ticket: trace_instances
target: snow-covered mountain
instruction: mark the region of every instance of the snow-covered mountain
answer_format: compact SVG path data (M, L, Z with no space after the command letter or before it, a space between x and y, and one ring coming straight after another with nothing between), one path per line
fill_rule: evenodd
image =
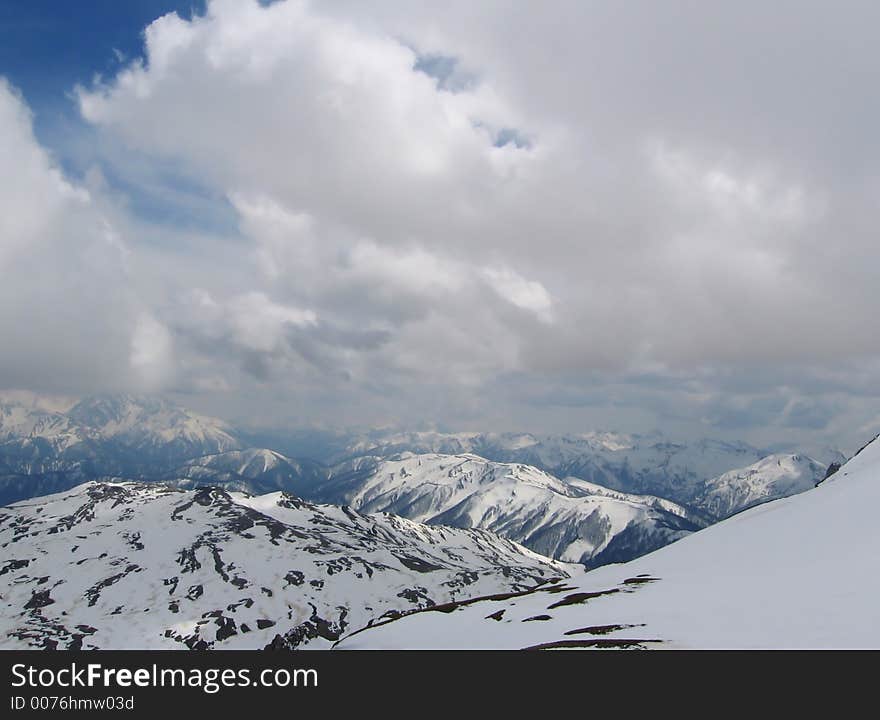
M348 454L391 457L402 452L455 454L470 453L498 462L532 465L562 479L578 478L600 486L628 493L658 496L705 511L715 518L723 517L762 499L786 496L794 486L804 490L812 485L799 481L807 470L801 464L784 461L785 469L775 474L768 469L784 454L769 452L746 444L703 439L689 443L673 442L658 434L636 435L607 432L593 432L576 435L546 436L521 434L415 432L411 433L374 433L358 439L348 447ZM767 461L759 473L771 472L764 482L768 490L764 495L734 488L734 477L740 475L750 486L754 485L755 464ZM805 465L826 465L846 459L839 451L825 448L818 459L804 459ZM722 480L721 476L731 471L735 474Z
M610 432L591 432L574 435L542 436L523 433L461 433L372 431L355 437L338 431L305 430L257 436L235 430L222 421L185 410L161 398L126 395L100 396L74 401L4 393L0 397L0 504L66 489L87 480L114 477L144 480L178 481L187 488L203 482L258 493L282 488L311 498L338 499L318 488L329 478L336 487L349 470L407 452L419 454L473 454L495 462L531 465L562 479L575 478L625 493L667 498L717 517L721 508L733 513L752 500L749 492L735 488L727 477L729 499L707 492L707 482L733 470L745 469L771 454L745 444L705 440L688 443L672 442L660 435L633 435ZM798 486L796 478L768 483L768 497L780 496L774 489ZM843 460L839 452L824 449L817 461L825 465Z
M232 435L232 429L221 420L200 415L175 405L161 398L124 395L89 397L78 403L67 413L67 417L79 426L89 429L105 440L113 440L135 453L146 454L156 462L170 462L202 455L225 452L240 447L240 441Z
M195 487L203 483L257 494L279 490L287 490L311 500L338 503L358 503L357 490L365 483L374 483L381 465L387 464L389 477L395 473L392 463L413 453L401 453L387 457L368 456L358 457L329 468L312 461L292 459L266 449L249 449L196 458L173 470L166 479L182 487ZM826 466L804 455L774 454L762 458L758 461L694 483L688 490L688 503L679 503L656 496L630 493L571 476L558 479L548 485L565 495L600 496L665 510L701 526L718 520L759 503L801 492L814 486L826 474ZM413 516L404 499L390 498L394 490L387 487L378 508L395 512L424 521L449 509L450 494L430 476L437 463L428 462L406 480L408 497L415 491L419 496L418 505L434 510ZM471 462L510 467L513 475L549 476L546 472L522 463L491 463L480 457L465 453L453 456L428 453L421 456L472 458ZM425 485L417 491L412 488L424 479ZM434 492L439 495L431 501L427 496Z
M363 515L347 508L313 505L281 492L255 497L209 488L187 492L161 484L91 482L62 493L0 508L0 648L265 648L326 647L346 630L409 609L426 607L478 595L518 592L567 575L562 566L485 531L423 526L391 515Z
M345 465L322 486L323 500L351 505L363 512L388 511L422 523L483 528L527 546L538 553L565 561L594 565L627 560L681 538L706 524L706 519L698 513L668 500L613 491L581 480L565 482L545 472L524 464L491 462L479 456L467 454L454 455L404 453L392 459L364 459Z
M75 424L62 413L45 410L41 408L7 401L0 399L0 442L18 438L37 436L60 438L67 436L75 431Z
M625 564L602 567L577 578L509 598L474 601L444 608L444 612L418 612L346 637L337 647L358 649L367 648L870 648L880 647L880 605L876 602L880 581L872 569L880 552L880 524L876 521L880 499L880 441L875 440L826 480L808 492L756 506L655 552Z
M67 489L86 480L107 476L160 477L176 466L195 457L224 452L241 447L241 443L223 421L202 416L174 405L160 398L117 395L86 398L63 411L47 409L37 404L6 400L0 402L0 504Z
M742 510L773 499L787 497L811 489L824 477L827 467L804 455L788 454L774 454L766 457L744 468L732 470L705 482L694 499L694 504L715 518L722 519Z
M93 435L87 428L81 427L64 413L45 409L41 407L0 398L0 444L6 445L19 442L40 440L44 446L54 452L59 452L67 449L74 445L88 441Z
M696 529L751 505L808 488L825 474L819 463L802 456L768 455L746 444L703 440L688 444L671 442L659 435L640 436L600 431L566 436L518 434L377 431L352 439L338 455L348 458L333 465L289 457L267 448L247 448L243 436L222 421L188 411L160 398L116 394L63 403L32 397L0 398L0 504L62 491L90 480L122 479L165 482L187 490L207 485L256 494L284 490L309 500L395 512L418 521L489 528L544 554L590 565L626 561L670 542ZM332 432L323 443L320 431L296 435L291 441L303 450L341 448L344 435ZM412 452L420 456L468 458L464 464L441 459L400 466L409 478L396 470L398 459ZM463 467L454 492L447 476L449 463Z
M327 481L330 474L329 469L313 461L291 459L271 450L251 448L204 456L188 461L168 474L168 482L182 488L196 488L202 485L213 485L229 490L246 492L250 494L263 494L276 491L285 491L301 496L311 496L317 494L317 488Z
M176 406L161 398L120 394L85 398L65 411L48 410L36 405L0 399L0 442L39 438L58 450L64 450L77 443L88 441L113 440L131 450L181 458L220 452L239 447L241 442L231 434L231 429L221 420L206 417Z

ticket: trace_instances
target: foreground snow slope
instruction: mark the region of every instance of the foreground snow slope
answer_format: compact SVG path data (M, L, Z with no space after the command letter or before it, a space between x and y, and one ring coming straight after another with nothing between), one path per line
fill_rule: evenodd
M420 612L342 639L341 648L513 648L542 647L802 648L880 648L880 576L875 570L880 551L880 441L874 440L823 484L805 493L755 507L649 555L622 565L607 566L583 575L576 583L569 581L506 600L477 602L439 612Z
M201 648L326 647L346 629L360 627L386 614L484 594L522 590L567 574L559 565L488 532L424 526L390 515L365 516L343 507L313 505L283 493L252 497L211 488L185 492L160 484L91 482L64 493L0 508L0 648Z

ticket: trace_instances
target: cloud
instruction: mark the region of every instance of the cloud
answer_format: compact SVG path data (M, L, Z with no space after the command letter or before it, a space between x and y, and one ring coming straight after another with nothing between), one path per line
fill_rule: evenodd
M874 418L860 399L875 380L880 338L872 332L877 265L873 218L880 161L873 136L880 112L863 88L879 69L870 30L879 18L876 4L854 3L848 12L799 4L653 7L559 1L510 11L505 2L449 2L442 14L426 2L331 3L212 0L204 17L163 16L146 28L144 57L124 63L113 78L77 89L79 111L119 166L173 168L173 180L163 189L161 172L127 170L128 187L78 186L63 178L28 132L27 114L19 100L0 110L25 180L3 183L0 204L24 211L0 214L0 261L62 267L63 237L76 238L75 276L122 299L97 308L84 290L66 307L94 320L89 346L104 337L106 376L193 392L223 391L232 407L264 383L277 390L278 402L327 419L348 419L352 403L371 407L375 420L420 417L564 426L611 417L743 432L751 422L769 432L830 432ZM223 238L210 225L182 230L148 223L117 196L180 197L180 187L199 188L198 198L220 199L233 227ZM39 316L21 347L44 349L56 324Z
M317 318L314 312L286 306L272 302L265 294L258 292L251 292L233 299L228 308L229 319L233 329L236 342L251 350L267 352L279 345L288 327L298 328L316 326Z
M801 308L821 304L819 268L801 260L827 216L828 192L779 158L720 144L716 138L684 135L676 124L638 127L628 113L622 126L612 126L603 115L617 110L589 106L592 88L566 89L571 108L550 96L556 115L530 100L507 73L523 61L497 47L487 18L478 34L494 54L478 51L473 29L445 55L419 27L419 12L403 13L404 22L379 28L356 17L333 17L308 4L292 1L269 6L216 0L203 18L162 17L147 29L145 61L132 63L108 84L79 92L81 110L87 120L142 152L171 159L230 198L240 215L242 232L259 246L261 265L273 283L295 273L298 301L309 303L359 294L364 306L351 311L387 330L393 303L404 316L457 312L455 300L484 281L501 299L546 321L553 315L560 336L582 327L582 342L559 336L534 366L626 367L635 355L694 368L702 363L815 359L814 322ZM451 92L424 71L449 73L459 60L479 67L479 81ZM498 311L493 322L506 323L516 342L533 347L539 331ZM581 27L588 21L576 7L563 4L559 14ZM530 142L497 142L512 127L523 128ZM542 46L530 49L539 54L554 46L539 33ZM774 340L780 325L787 328L785 342ZM561 47L576 52L563 30ZM543 16L530 11L525 18L539 23Z
M172 360L172 340L167 328L148 313L144 312L137 319L131 339L130 365L148 388L161 389L167 378Z
M128 364L132 322L139 309L139 298L126 286L129 269L127 249L99 202L87 188L68 181L33 136L30 115L21 97L0 77L0 219L0 335L3 339L3 351L0 355L0 376L4 386L46 391L73 392L138 382L138 366Z
M551 312L553 301L547 290L540 282L528 280L509 268L487 268L483 270L483 275L495 292L501 297L517 307L533 312L539 317L548 322L553 321Z
M417 58L410 48L384 35L362 32L350 24L325 19L300 1L261 7L255 2L211 2L208 17L186 21L172 14L155 21L146 32L146 63L131 63L108 87L80 91L80 107L86 120L122 135L131 145L167 157L182 158L199 178L209 178L225 192L260 193L279 199L285 206L335 218L373 236L399 241L424 230L423 216L468 209L443 207L450 192L465 200L468 187L490 186L499 181L491 158L495 153L489 132L475 122L494 124L514 121L498 98L481 90L455 94L438 90L431 78L413 69Z

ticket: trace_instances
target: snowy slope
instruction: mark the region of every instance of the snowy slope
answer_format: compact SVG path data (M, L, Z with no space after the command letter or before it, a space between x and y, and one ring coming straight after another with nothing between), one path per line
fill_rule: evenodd
M521 433L402 433L368 437L352 444L350 451L352 455L370 454L385 457L404 451L419 453L435 452L449 454L472 453L493 461L528 464L560 477L575 477L624 492L657 495L681 502L689 502L701 482L730 470L751 464L765 455L762 451L742 443L727 443L711 440L702 440L689 444L672 442L658 434L645 436L606 432L593 432L574 435L544 436Z
M423 612L347 637L338 646L345 648L440 648L617 647L706 648L880 648L880 580L873 569L880 554L880 524L876 521L880 500L880 441L875 440L821 485L805 493L752 508L649 555L622 565L606 566L569 581L509 599L472 602L447 613Z
M565 561L591 565L626 560L676 540L706 524L699 515L668 500L616 492L581 481L565 482L529 465L491 462L475 455L404 454L392 459L360 460L341 481L332 479L325 489L332 501L351 505L364 512L387 511L424 523L483 528L513 540L541 554Z
M95 433L77 424L64 414L32 402L22 402L20 398L4 395L0 400L0 504L70 487L91 477L94 467L91 461L99 454L99 439Z
M346 628L362 626L383 615L472 596L521 590L566 574L561 566L487 532L424 526L389 515L366 516L345 508L312 505L282 493L253 497L211 489L184 492L161 484L87 483L66 493L35 499L0 509L0 648L54 647L65 648L201 648L326 647Z
M219 420L202 416L158 398L115 395L86 398L63 411L50 409L39 403L6 396L0 402L0 504L68 489L86 480L110 476L158 479L181 463L195 457L225 452L242 446L226 424Z
M95 432L102 438L116 440L135 450L160 452L162 456L190 458L199 455L222 452L240 447L240 442L231 434L231 430L223 421L201 415L177 406L161 398L135 396L122 394L87 398L76 404L67 414L72 421Z
M247 449L232 451L196 458L183 464L168 475L167 481L181 488L195 488L201 485L214 485L230 490L247 492L251 494L263 494L276 491L288 491L303 498L328 479L329 470L313 461L291 459L268 449Z
M33 436L53 437L64 437L73 434L75 438L76 425L63 414L0 399L0 442L16 438L21 438Z
M46 447L58 452L69 450L76 444L90 441L96 443L104 442L107 449L115 447L131 452L154 453L158 459L169 457L184 459L238 448L242 445L223 421L203 416L172 404L160 398L125 395L91 397L81 400L64 413L8 400L0 400L0 443L41 440Z
M61 453L73 447L96 439L96 434L87 428L80 426L65 414L28 404L24 404L7 399L0 399L0 468L7 455L16 450L23 460L25 472L35 469L27 465L29 459L36 457L41 453L45 456Z
M827 468L809 457L791 454L768 456L747 467L730 471L706 482L695 497L694 504L719 519L772 499L786 497L811 489L823 478Z
M704 440L688 443L674 443L660 435L636 435L608 432L591 432L569 435L536 435L525 433L462 433L373 431L357 437L319 430L276 433L266 437L244 436L219 420L199 415L160 398L126 395L106 395L74 401L16 393L0 393L0 504L67 489L86 480L110 477L172 481L176 473L184 487L205 483L260 493L282 488L315 499L334 501L338 498L318 487L329 478L335 488L347 474L362 475L360 468L407 451L419 454L474 454L492 461L534 466L560 478L575 478L624 493L660 497L704 511L714 519L719 508L732 513L753 501L752 490L734 487L731 477L722 483L727 490L709 494L705 483L734 469L747 468L769 454L746 444ZM292 459L272 450L252 450L253 463L235 455L244 448L288 447L300 457L320 460ZM798 481L767 483L768 498L786 494ZM823 464L844 459L826 447L818 457ZM320 463L333 469L324 473ZM261 439L271 444L252 444Z
M391 457L402 452L456 454L475 454L493 461L531 465L560 478L575 478L622 492L661 497L702 510L717 519L762 500L789 495L792 488L807 489L809 469L790 467L789 477L767 478L764 495L754 487L755 464L772 457L764 466L769 467L783 452L772 453L746 444L703 439L688 443L671 441L659 434L641 435L606 432L593 432L574 435L544 436L520 433L455 433L419 432L415 433L375 433L354 442L348 448L349 454ZM828 448L817 448L814 463L824 465L845 460L841 452ZM735 478L739 476L747 487L735 487ZM713 494L707 485L717 481L718 489ZM733 475L720 479L724 474L733 471Z

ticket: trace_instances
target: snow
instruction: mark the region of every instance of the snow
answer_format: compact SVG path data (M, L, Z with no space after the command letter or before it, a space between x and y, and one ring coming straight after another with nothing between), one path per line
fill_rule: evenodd
M189 456L233 449L241 445L226 424L219 420L199 415L175 406L163 400L123 395L83 399L64 413L45 409L41 403L24 404L13 400L0 401L0 441L26 443L37 438L44 439L55 452L69 450L79 445L113 440L126 447L149 449L166 446L193 451Z
M249 449L223 421L195 414L160 398L123 395L89 397L74 403L13 393L0 397L0 468L0 503L68 487L90 478L110 476L171 481L176 474L184 487L207 483L260 492L283 488L335 503L341 498L316 494L325 480L344 473L346 468L321 471L314 462L293 460L269 449ZM678 444L658 435L632 435L603 431L557 436L522 433L463 433L375 431L350 443L344 466L361 474L366 464L396 459L399 453L454 455L533 469L513 474L523 483L539 482L556 495L603 495L648 505L702 524L762 501L804 490L824 474L824 468L800 454L802 461L787 464L784 472L775 471L765 460L767 453L744 444L706 440ZM57 473L28 483L27 476ZM412 511L396 507L396 511L416 518Z
M141 397L121 394L113 396L86 398L71 409L67 415L75 421L100 433L103 438L137 438L140 443L145 441L156 444L180 441L195 445L212 444L217 453L237 447L239 443L231 434L230 428L222 421L197 414L179 407L159 398Z
M365 516L344 508L309 504L283 493L254 497L212 489L181 491L159 484L90 482L66 492L23 502L0 509L0 648L52 647L89 649L262 648L281 635L285 647L327 647L346 627L359 627L392 611L398 612L478 595L527 589L549 579L567 576L565 567L486 532L425 526L388 515Z
M495 462L520 463L530 465L560 477L574 477L628 493L658 495L676 502L690 503L705 481L732 469L744 467L761 459L770 453L746 444L704 439L689 443L671 441L659 433L643 435L598 431L570 435L537 435L525 433L376 433L352 443L347 450L350 457L367 454L387 458L401 452L456 454L472 453Z
M71 433L72 425L64 415L34 407L28 407L23 405L0 402L0 440L38 436L50 436Z
M469 604L451 613L418 613L349 638L342 645L412 646L519 647L590 637L565 634L579 628L615 625L600 638L664 647L876 646L876 612L866 604L877 583L869 571L879 542L870 518L880 499L880 453L876 441L815 490L825 466L803 454L765 453L748 445L707 440L682 445L660 437L598 432L567 436L476 433L387 433L359 447L377 451L328 469L261 448L243 449L225 424L153 398L114 396L86 399L60 413L52 403L0 401L0 436L8 468L45 492L59 488L37 473L72 469L70 486L94 475L95 460L104 462L102 474L153 473L183 488L207 484L260 492L278 489L327 494L360 510L302 502L282 492L259 496L218 491L182 492L162 485L95 483L0 510L0 647L82 642L83 647L174 647L202 641L224 647L256 647L295 630L314 634L294 642L327 646L331 640L315 633L321 622L338 634L395 611L526 587L565 569L542 556L594 566L628 559L678 540L674 545L624 565L612 565L515 599ZM284 624L217 638L220 621L251 625L261 617ZM547 606L576 592L611 593L552 609ZM292 587L285 575L295 568L320 584ZM690 535L712 516L727 516L758 503L717 526ZM91 588L121 573L92 606L87 600ZM46 589L54 602L43 608L23 608L28 601ZM400 561L402 548L408 557L440 568L424 573ZM271 524L280 522L286 541L280 545ZM188 587L204 586L203 596L188 597ZM221 552L223 573L216 570L213 548ZM182 567L187 552L200 567ZM548 613L552 620L521 622ZM96 630L78 632L74 620ZM438 640L433 626L449 627ZM233 584L239 570L247 587ZM504 618L484 620L502 609Z
M696 502L701 508L720 518L771 499L785 497L813 488L826 472L825 466L806 456L791 454L772 454L747 467L730 471L708 481L697 497Z
M422 523L484 528L522 544L544 555L572 563L600 563L604 553L615 560L614 540L626 530L630 538L626 559L677 539L702 526L701 521L685 508L657 498L612 491L584 481L563 481L545 472L524 464L491 462L473 454L448 455L403 453L394 459L378 460L373 472L355 482L351 491L340 499L363 512L389 511Z
M543 436L524 433L399 433L377 434L349 446L350 454L371 454L380 459L392 460L407 453L418 454L474 455L492 462L532 466L577 487L598 487L633 496L651 496L665 499L670 505L658 505L671 512L682 505L699 510L702 518L717 520L765 500L786 496L807 489L823 476L829 462L845 460L841 454L828 448L815 448L821 457L821 462L803 453L771 453L744 443L702 439L687 443L671 441L660 434L638 435L593 431L573 435ZM780 459L784 468L773 469Z
M874 441L816 489L755 507L627 564L603 566L557 588L544 588L511 600L475 602L450 613L420 612L342 639L339 648L485 648L512 649L559 642L631 641L642 647L677 648L880 648L880 576L873 570L880 550L880 523L876 522L880 499L880 442ZM554 608L549 607L566 598L584 598L575 593L606 593ZM522 622L541 613L553 616L551 620ZM500 622L487 616L504 609Z

